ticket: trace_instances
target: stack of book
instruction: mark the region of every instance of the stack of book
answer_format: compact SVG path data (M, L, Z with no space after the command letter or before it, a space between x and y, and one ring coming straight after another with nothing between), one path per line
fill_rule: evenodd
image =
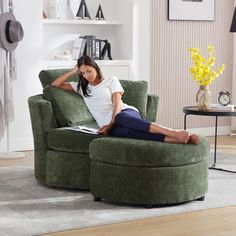
M232 111L235 109L236 109L236 106L232 104L227 104L229 105L224 106L220 104L211 104L211 109L223 110L227 110Z
M76 60L82 56L84 55L88 55L89 56L95 60L100 60L101 58L101 43L99 39L95 39L97 38L93 35L84 35L86 36L81 36L77 39L75 41L72 54L73 59Z

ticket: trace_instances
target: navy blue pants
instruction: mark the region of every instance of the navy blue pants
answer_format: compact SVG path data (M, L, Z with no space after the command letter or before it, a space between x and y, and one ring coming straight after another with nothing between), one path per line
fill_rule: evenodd
M110 135L120 137L139 139L150 140L164 142L165 135L161 134L157 134L151 133L149 132L150 122L142 118L139 112L136 111L128 108L123 110L115 116L114 126L109 133Z

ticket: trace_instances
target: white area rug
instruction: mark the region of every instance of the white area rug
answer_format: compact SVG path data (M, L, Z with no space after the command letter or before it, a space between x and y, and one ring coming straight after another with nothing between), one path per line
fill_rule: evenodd
M32 168L19 167L0 167L0 236L26 236L80 228L139 219L173 214L227 206L236 205L236 174L223 172L214 170L209 170L209 190L204 201L194 201L187 203L174 206L152 208L154 209L148 209L138 206L119 205L104 201L100 202L94 202L91 194L87 191L76 191L45 187L35 180ZM221 154L218 153L217 160L220 167L236 170L236 156Z

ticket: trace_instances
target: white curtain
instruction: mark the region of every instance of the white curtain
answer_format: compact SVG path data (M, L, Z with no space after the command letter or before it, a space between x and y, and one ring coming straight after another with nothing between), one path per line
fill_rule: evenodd
M14 54L12 54L1 48L0 49L0 140L1 140L3 136L9 122L13 120L14 116L13 100L12 91L12 83L11 83L16 77L14 71L15 73L15 66L11 65L14 64ZM0 14L4 13L9 11L9 0L0 0ZM10 77L10 72L12 69L11 75ZM10 0L11 4L13 2Z
M233 33L233 68L232 85L232 103L236 105L236 33ZM231 128L232 132L236 133L236 117L232 117L231 122ZM234 5L236 6L236 0L234 1ZM232 16L233 18L233 15Z
M233 49L234 47L233 52L233 68L232 85L232 103L236 105L236 35L232 36L234 37L233 42L234 44ZM231 120L231 129L233 133L236 133L236 117L232 117ZM235 32L234 34L236 34Z

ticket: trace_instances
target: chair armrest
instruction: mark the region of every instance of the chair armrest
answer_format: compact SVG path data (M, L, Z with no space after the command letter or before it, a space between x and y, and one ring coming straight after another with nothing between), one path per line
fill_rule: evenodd
M146 119L150 121L155 122L156 119L158 106L159 98L157 95L148 95L147 104Z
M50 130L58 127L58 125L52 109L51 103L48 101L44 99L42 95L34 95L36 96L29 97L28 102L30 112L31 122L33 134L34 141L35 165L35 177L41 181L45 182L46 157L46 153L48 149L47 140L47 135Z

